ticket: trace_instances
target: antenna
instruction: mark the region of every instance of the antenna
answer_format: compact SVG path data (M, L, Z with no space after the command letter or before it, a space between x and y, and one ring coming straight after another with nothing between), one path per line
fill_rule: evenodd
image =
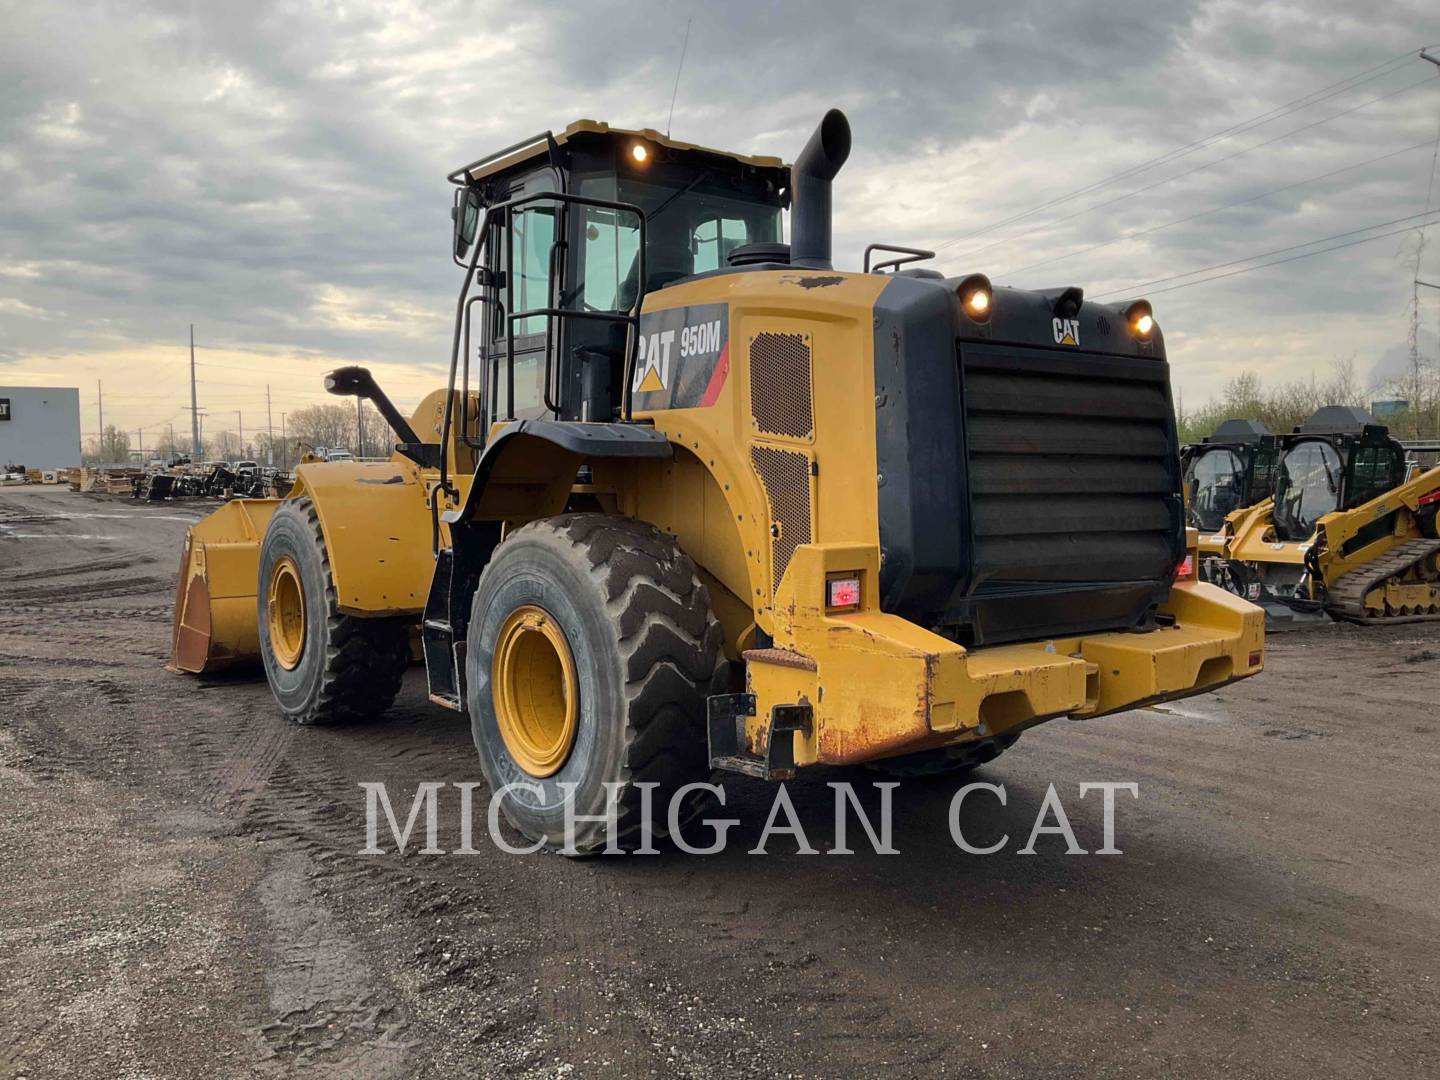
M673 115L679 84L688 46L688 40L693 19L692 15L687 21L686 28L672 94L666 130L666 138L670 137Z

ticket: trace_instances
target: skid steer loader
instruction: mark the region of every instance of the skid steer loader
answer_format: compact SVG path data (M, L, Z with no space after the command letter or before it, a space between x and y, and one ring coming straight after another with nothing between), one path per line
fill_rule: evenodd
M1264 606L1273 624L1332 618L1366 624L1440 620L1440 542L1435 521L1440 504L1440 468L1423 468L1409 459L1406 448L1366 412L1355 408L1328 405L1275 444L1273 496L1229 515L1218 537L1223 554L1216 582Z
M1231 419L1220 424L1203 442L1182 447L1181 464L1186 500L1187 523L1198 531L1197 549L1202 579L1209 580L1217 561L1224 557L1224 523L1231 514L1269 497L1272 484L1276 440L1263 423L1251 420Z
M174 668L202 672L259 657L281 710L300 724L342 721L384 712L395 695L418 633L432 702L467 715L491 790L523 783L503 809L520 832L558 847L567 791L580 815L611 808L630 837L653 807L657 835L667 831L666 795L716 769L780 780L809 765L870 763L900 775L962 770L991 759L1049 717L1091 717L1214 689L1262 669L1263 619L1259 608L1180 572L1186 553L1176 431L1162 334L1147 303L1091 304L1076 287L1029 293L915 266L932 253L875 243L857 273L831 266L831 182L851 150L846 117L830 111L792 166L584 120L524 141L455 171L454 260L461 268L449 381L405 419L363 368L331 373L329 390L371 399L398 435L389 463L302 464L286 500L230 505L191 531L178 588ZM574 851L606 842L597 823L576 837Z

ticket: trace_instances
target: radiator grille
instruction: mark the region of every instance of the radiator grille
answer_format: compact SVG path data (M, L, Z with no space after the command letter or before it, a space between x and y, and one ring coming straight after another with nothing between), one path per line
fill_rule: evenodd
M802 334L765 332L754 336L750 346L750 379L752 415L758 431L764 434L803 438L809 438L813 431L812 378L812 354L808 339Z
M771 519L772 589L777 589L796 547L812 541L811 514L812 497L810 458L804 453L755 444L751 449L752 463L762 482L770 507Z
M975 584L981 588L1027 583L1169 581L1176 541L1178 478L1166 366L1150 359L1056 354L1052 351L967 345L962 350L969 483L971 489Z

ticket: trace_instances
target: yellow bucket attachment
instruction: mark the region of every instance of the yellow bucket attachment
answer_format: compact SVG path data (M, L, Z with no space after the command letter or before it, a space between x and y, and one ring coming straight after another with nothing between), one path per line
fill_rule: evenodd
M257 588L260 546L271 516L281 499L246 499L231 501L196 524L187 533L177 580L171 656L167 669L176 672L205 673L258 663Z

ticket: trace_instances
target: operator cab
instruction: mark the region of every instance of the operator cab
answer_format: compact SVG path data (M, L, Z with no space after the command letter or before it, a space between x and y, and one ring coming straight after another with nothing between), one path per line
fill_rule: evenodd
M1264 424L1258 421L1232 419L1222 422L1203 442L1184 448L1182 461L1187 497L1189 524L1205 532L1214 533L1221 529L1230 513L1253 505L1269 495L1273 480L1276 448L1276 439Z
M1404 482L1407 468L1405 448L1367 412L1353 407L1325 406L1281 441L1274 492L1273 520L1276 537L1284 542L1309 539L1321 517L1338 510L1348 510L1374 499Z
M477 263L477 286L464 311L463 389L479 391L480 415L465 417L466 439L482 441L490 425L502 419L551 416L571 420L613 420L621 411L627 342L643 295L692 276L726 268L736 252L777 250L782 238L782 211L788 203L789 169L777 158L731 154L673 140L652 130L625 130L582 119L556 135L549 132L455 171L456 261L466 266L474 240L483 244Z

